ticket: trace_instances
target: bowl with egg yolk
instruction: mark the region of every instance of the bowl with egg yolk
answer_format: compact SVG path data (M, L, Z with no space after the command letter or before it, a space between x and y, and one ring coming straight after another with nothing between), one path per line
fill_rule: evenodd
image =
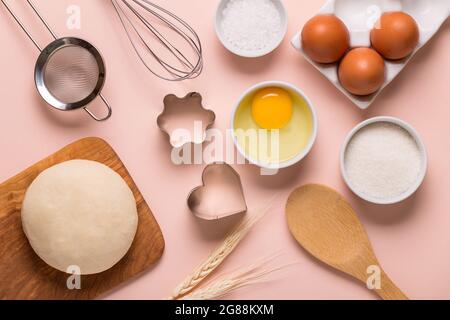
M310 151L315 141L317 133L317 119L315 110L311 102L301 90L289 83L278 81L268 81L254 85L242 94L237 103L231 118L232 137L235 145L240 154L251 163L266 169L279 169L289 167L303 159Z

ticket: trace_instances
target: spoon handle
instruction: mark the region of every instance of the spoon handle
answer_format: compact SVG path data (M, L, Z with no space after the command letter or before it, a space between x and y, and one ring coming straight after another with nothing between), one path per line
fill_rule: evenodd
M392 281L387 275L384 271L382 271L381 278L381 288L379 289L375 289L375 292L384 300L409 300L409 299Z

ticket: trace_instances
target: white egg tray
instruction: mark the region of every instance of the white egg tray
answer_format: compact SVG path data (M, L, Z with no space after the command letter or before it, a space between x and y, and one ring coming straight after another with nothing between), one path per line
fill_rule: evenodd
M439 29L450 14L450 0L328 0L320 10L318 14L334 14L344 22L349 30L350 34L350 47L370 47L370 32L373 26L378 19L384 12L395 11L402 11L407 13L415 19L419 27L420 35L419 40L419 44L411 55L404 59L396 61L392 61L386 60L386 78L384 83L378 91L368 96L360 96L354 95L345 90L339 82L337 73L338 67L338 63L330 64L329 65L317 63L311 60L304 52L301 45L301 32L297 33L290 42L294 48L300 51L309 62L313 65L341 91L345 95L355 104L362 109L368 108L385 87L397 76L410 60L433 36Z

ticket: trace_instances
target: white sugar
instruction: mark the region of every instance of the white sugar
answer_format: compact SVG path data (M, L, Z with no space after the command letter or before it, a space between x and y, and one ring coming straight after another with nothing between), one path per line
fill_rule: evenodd
M230 0L223 11L223 17L221 26L225 39L234 47L244 51L253 51L262 50L274 44L282 30L282 20L279 12L272 0Z
M351 184L354 189L372 198L383 199L391 199L400 196L412 188L419 178L422 164L422 156L419 148L415 140L406 130L399 126L391 123L375 123L363 128L356 133L350 142L346 150L344 163L346 172Z

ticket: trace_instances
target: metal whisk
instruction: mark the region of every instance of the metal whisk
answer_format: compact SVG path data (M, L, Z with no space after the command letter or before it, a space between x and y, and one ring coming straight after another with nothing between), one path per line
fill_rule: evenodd
M197 34L192 27L179 17L167 10L147 0L111 0L116 12L136 54L148 70L159 78L170 81L178 81L195 78L202 72L203 67L202 48L200 40Z

